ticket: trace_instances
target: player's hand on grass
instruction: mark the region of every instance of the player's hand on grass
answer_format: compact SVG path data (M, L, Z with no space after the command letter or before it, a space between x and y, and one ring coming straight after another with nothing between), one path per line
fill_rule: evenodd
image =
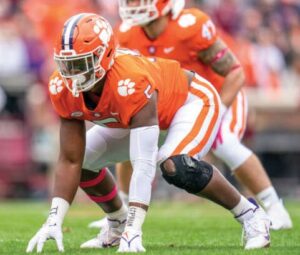
M142 244L142 234L140 231L128 230L126 231L124 231L121 237L120 243L119 247L118 252L144 252L146 251Z
M51 207L48 218L46 222L38 232L32 238L29 242L26 251L28 253L33 251L35 247L38 253L42 252L44 245L47 240L52 239L56 241L56 244L59 251L62 252L64 251L63 242L62 225L65 215L69 208L69 202L62 198L58 197L53 197Z
M63 237L61 224L59 224L56 222L50 221L48 220L29 242L27 247L26 252L29 253L33 251L36 246L37 248L37 253L38 253L42 252L45 242L50 239L54 239L56 242L57 247L60 252L64 252L63 241Z

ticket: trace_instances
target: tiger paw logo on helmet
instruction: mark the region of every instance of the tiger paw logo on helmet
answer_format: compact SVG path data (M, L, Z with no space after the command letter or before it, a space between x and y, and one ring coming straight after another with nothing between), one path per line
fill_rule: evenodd
M51 94L55 95L59 93L63 90L64 86L63 88L63 80L62 80L58 77L53 78L55 79L50 80L49 85L49 90Z
M125 79L127 80L120 80L118 83L118 93L122 96L124 97L132 94L135 92L134 85L135 87L135 82L133 82L129 79Z
M96 34L98 34L99 38L103 43L105 45L107 45L111 37L112 33L111 27L105 22L101 20L97 20L95 25L94 25L93 29Z

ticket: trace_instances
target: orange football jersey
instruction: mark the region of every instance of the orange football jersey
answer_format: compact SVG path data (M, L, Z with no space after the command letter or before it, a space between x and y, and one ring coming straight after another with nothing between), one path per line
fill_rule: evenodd
M142 56L137 56L130 54L121 54L115 58L115 62L112 67L107 73L106 79L101 96L96 107L92 111L87 107L82 92L78 97L74 97L64 84L63 80L56 70L50 79L49 86L50 98L57 113L64 118L71 118L91 121L97 124L115 128L128 128L132 117L146 104L155 90L158 92L158 108L159 124L161 129L167 129L173 117L180 106L182 106L187 97L188 89L188 81L180 65L177 61L162 59L148 59Z
M211 82L219 92L223 83L224 78L215 73L210 67L200 62L197 57L198 52L209 47L217 40L218 36L214 25L209 16L197 9L184 9L176 20L170 19L166 30L157 38L153 40L147 37L141 26L128 27L125 23L121 24L115 32L121 47L137 50L142 54L146 56L158 56L163 58L174 59L180 62L183 67L189 70L193 70Z

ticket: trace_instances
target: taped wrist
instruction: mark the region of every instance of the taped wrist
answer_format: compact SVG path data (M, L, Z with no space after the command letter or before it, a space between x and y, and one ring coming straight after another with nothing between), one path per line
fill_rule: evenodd
M127 222L125 227L125 231L133 230L141 232L142 230L142 226L144 222L146 216L146 212L144 209L134 206L130 206L128 211Z
M199 161L185 154L183 155L177 155L169 157L166 161L162 162L160 166L162 173L163 178L170 184L183 189L192 194L197 194L203 190L211 180L213 173L213 167L209 164L204 161ZM166 169L164 164L167 160L171 160L175 166L175 172L170 173L169 169Z
M49 214L49 216L47 220L47 223L51 225L52 224L57 224L61 225L68 210L70 205L65 199L58 197L54 197L52 200L51 208Z

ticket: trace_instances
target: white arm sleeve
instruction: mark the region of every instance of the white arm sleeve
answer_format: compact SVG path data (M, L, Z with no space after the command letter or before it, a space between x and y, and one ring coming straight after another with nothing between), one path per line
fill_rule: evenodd
M133 169L133 173L131 178L129 192L129 202L137 202L149 205L151 197L151 186L155 175L157 155L158 153L158 148L159 128L157 124L153 126L142 127L131 129L130 136L130 158Z

